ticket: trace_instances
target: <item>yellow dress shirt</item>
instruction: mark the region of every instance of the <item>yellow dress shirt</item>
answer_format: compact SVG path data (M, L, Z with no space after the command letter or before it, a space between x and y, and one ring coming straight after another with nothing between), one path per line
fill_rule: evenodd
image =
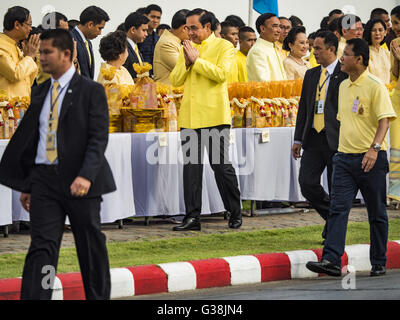
M340 61L340 59L342 56L346 45L346 41L348 41L344 38L342 36L338 44L337 57Z
M278 52L274 43L265 40L259 37L256 42L250 50L247 56L247 66L248 80L261 82L268 81L274 81L285 80L287 79L282 60Z
M231 67L231 71L230 69L228 80L228 84L232 83L239 82L238 67L236 60L235 58L232 62ZM236 54L235 55L236 57Z
M304 79L305 74L307 70L311 68L311 64L309 62L305 61L304 61L302 65L301 65L289 55L283 62L287 77L288 80L291 80Z
M30 96L31 92L31 87L37 74L38 68L33 58L28 56L24 57L21 51L14 40L2 33L0 33L0 90L5 90L8 97L11 98L19 96L19 97Z
M319 66L319 65L316 60L314 53L314 49L312 48L310 52L309 60L308 60L312 68Z
M276 41L275 44L277 51L280 56L282 61L283 61L289 56L290 52L283 49L283 44L278 41Z
M381 47L377 51L374 46L370 46L370 57L369 64L368 68L369 72L377 77L385 84L389 84L391 80L390 71L390 52L387 50Z
M181 47L181 40L169 31L165 30L158 41L155 47L153 63L154 75L154 80L167 84L170 84L169 76L171 72L176 65L179 54Z
M368 151L374 139L380 120L384 118L388 118L393 121L397 116L392 106L388 91L385 86L378 78L370 74L367 69L357 80L353 82L349 79L344 80L341 84L339 90L338 111L337 118L340 122L339 146L337 151L345 153L364 153ZM387 138L386 136L382 145L382 150L387 150ZM358 101L358 106L354 107L355 101Z
M243 83L248 82L247 69L246 65L247 61L247 56L245 56L240 50L236 53L235 58L238 70L238 82L242 82Z
M120 85L134 85L134 82L130 74L126 68L122 66L118 69L117 68L114 78L111 80L105 80L100 72L98 76L97 82L98 82L103 85L105 84L114 83ZM101 68L108 68L112 67L111 65L103 62L101 65Z
M199 52L199 57L194 64L187 68L186 67L183 49L181 49L177 63L170 75L171 84L176 87L184 85L184 93L179 114L179 127L184 128L193 129L209 127L226 124L231 125L231 119L230 104L228 93L228 79L234 57L234 48L231 42L216 37L213 33L199 45L192 44Z

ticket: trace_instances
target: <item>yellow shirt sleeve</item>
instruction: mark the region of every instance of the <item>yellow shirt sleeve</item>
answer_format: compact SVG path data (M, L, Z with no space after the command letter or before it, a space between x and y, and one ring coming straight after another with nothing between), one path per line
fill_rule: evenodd
M170 75L170 80L172 85L176 87L179 87L183 85L190 70L193 66L186 68L185 58L184 56L183 49L181 49L179 55L177 62L175 66Z
M231 71L231 67L234 59L234 49L232 45L231 46L221 50L221 55L218 60L217 64L213 65L215 64L201 58L197 59L193 66L193 71L198 73L209 79L217 82L222 83L228 80L229 75Z
M382 119L387 118L391 121L397 118L397 116L393 108L387 89L384 85L381 85L377 86L372 97L372 101L371 105L375 107L374 108L376 115L377 120L379 121Z
M247 59L247 72L249 81L253 81L262 82L271 80L271 75L269 71L270 67L266 58L265 54L259 50L254 50L249 52Z
M34 60L30 56L25 57L18 62L14 62L9 55L1 50L0 53L0 75L7 79L9 82L14 83L25 79L28 77L35 79L38 69L38 68Z

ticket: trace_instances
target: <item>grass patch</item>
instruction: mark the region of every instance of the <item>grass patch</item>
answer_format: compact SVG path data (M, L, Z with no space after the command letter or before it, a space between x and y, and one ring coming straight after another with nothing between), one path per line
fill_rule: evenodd
M304 249L315 249L321 247L321 226L307 226L307 227L246 232L233 232L224 234L200 235L184 238L176 238L164 240L109 243L107 244L111 268L182 261L194 260L261 253L280 252ZM21 276L25 258L25 254L2 254L0 258L0 278L11 278ZM360 223L349 223L346 242L347 245L363 243L369 243L369 225L367 221ZM57 273L74 272L80 271L75 249L61 249ZM391 219L389 223L389 240L400 240L400 219Z

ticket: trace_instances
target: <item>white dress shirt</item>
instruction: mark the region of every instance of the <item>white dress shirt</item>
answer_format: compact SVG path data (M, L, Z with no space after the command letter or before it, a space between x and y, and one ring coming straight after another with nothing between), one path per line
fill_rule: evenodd
M51 85L49 90L44 101L39 120L39 140L37 152L35 160L35 164L44 164L49 165L58 163L57 159L52 163L47 159L46 152L46 138L48 130L48 126L49 116L51 105L51 93L53 89L53 84L55 80L51 76ZM59 84L59 97L57 101L58 105L58 118L61 113L62 105L65 95L68 89L68 86L76 71L73 64L69 70L65 73L57 80ZM57 140L55 144L57 148Z

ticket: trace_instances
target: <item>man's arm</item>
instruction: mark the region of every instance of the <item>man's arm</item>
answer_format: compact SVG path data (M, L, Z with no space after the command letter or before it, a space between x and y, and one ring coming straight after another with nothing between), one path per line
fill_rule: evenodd
M0 53L0 75L7 79L9 82L14 83L30 77L31 74L36 74L38 70L37 64L35 62L33 58L29 56L25 57L17 63L12 60L9 54L1 50Z
M266 54L261 52L258 50L253 50L248 53L247 59L247 65L248 81L254 81L261 82L270 81L271 76L268 69L269 67L268 62L266 58Z
M190 68L187 68L186 63L185 54L184 56L183 48L181 48L177 62L175 66L170 75L170 80L172 85L176 87L179 87L183 85L189 72Z
M93 82L93 87L90 91L90 102L88 116L88 137L86 151L82 166L78 176L86 179L93 183L103 163L104 155L107 146L108 140L109 118L107 101L105 92L103 86Z

